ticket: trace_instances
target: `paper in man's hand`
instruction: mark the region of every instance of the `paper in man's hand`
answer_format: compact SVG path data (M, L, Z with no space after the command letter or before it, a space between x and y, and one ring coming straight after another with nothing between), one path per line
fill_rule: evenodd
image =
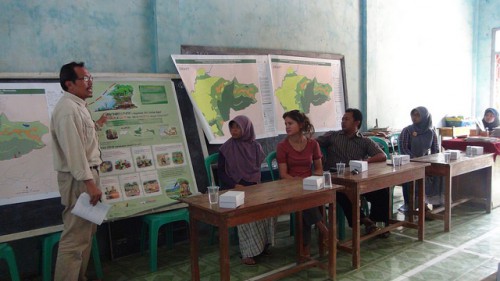
M103 203L99 202L94 206L90 204L90 196L86 193L81 193L71 213L75 215L99 225L103 222L111 206Z

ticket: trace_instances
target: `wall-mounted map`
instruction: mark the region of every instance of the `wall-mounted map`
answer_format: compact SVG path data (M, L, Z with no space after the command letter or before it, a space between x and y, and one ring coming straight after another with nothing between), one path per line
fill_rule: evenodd
M171 55L186 88L198 117L202 124L209 143L218 144L225 142L230 136L226 123L237 115L245 115L252 120L258 138L263 138L285 133L282 117L284 112L296 109L306 113L310 118L317 131L324 131L340 128L340 121L345 109L344 94L341 73L341 60L327 59L319 59L291 56L259 55Z
M59 196L56 173L53 168L52 151L52 143L49 130L49 116L46 95L51 93L60 94L61 90L57 83L1 83L0 88L0 205L10 204L56 197Z
M270 87L268 60L268 56L220 56L172 55L174 61L198 116L201 121L205 133L210 143L222 143L230 137L228 122L238 115L247 115L252 121L258 138L273 136L274 132L271 116L266 116L266 112L272 111L272 101Z
M340 123L344 110L344 95L340 77L340 61L333 60L299 57L270 55L271 65L272 85L273 83L276 126L276 132L279 134L285 134L285 127L282 117L283 113L292 110L298 110L307 114L315 128L317 132L327 131L334 129L340 129Z

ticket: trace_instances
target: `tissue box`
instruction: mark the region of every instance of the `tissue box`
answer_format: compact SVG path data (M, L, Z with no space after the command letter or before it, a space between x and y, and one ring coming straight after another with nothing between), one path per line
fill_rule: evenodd
M244 192L242 191L229 191L219 196L219 207L224 208L236 208L241 205L244 204Z
M461 151L459 150L447 150L445 151L450 152L450 160L455 160L459 159Z
M481 146L471 146L471 151L473 156L480 155L482 155L484 150L485 149Z
M318 190L322 188L323 186L324 180L323 176L309 176L311 177L304 178L303 181L303 189L306 190Z
M351 160L349 163L350 171L356 170L360 172L363 172L368 170L368 163L367 161Z

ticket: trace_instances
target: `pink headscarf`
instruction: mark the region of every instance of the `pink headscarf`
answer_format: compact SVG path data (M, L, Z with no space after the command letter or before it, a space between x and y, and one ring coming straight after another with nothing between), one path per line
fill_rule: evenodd
M260 144L255 139L255 134L253 125L249 118L240 114L228 123L230 127L233 122L238 124L242 131L242 136L238 139L232 138L226 141L218 150L225 156L225 171L228 176L238 184L242 179L248 182L254 182L259 183L261 176L260 166L265 157L265 155Z

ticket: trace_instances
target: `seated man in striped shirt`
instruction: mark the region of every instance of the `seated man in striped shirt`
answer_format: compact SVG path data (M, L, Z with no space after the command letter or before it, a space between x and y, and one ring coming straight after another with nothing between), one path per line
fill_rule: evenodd
M335 167L339 162L348 164L350 160L363 160L369 163L386 161L386 156L382 149L373 141L369 138L363 137L359 131L362 123L363 116L360 110L350 108L346 110L341 122L342 130L338 131L330 131L317 138L319 145L327 151L326 160L324 166L327 169ZM366 234L379 230L374 222L383 222L388 225L389 201L389 188L363 194L367 201L371 202L370 216L366 216L362 209L360 221L365 227ZM344 193L339 192L337 195L337 201L342 208L348 220L349 226L352 227L352 205L350 201ZM389 232L382 234L383 238L388 236Z

